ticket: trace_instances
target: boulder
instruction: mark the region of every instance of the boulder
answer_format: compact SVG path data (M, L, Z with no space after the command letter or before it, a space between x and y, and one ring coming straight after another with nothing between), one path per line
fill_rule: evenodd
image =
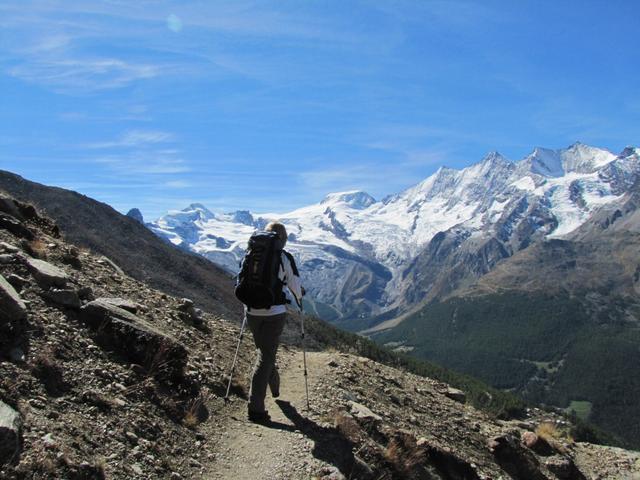
M19 237L24 238L28 240L33 240L35 237L34 233L24 225L15 217L7 213L0 212L0 227L6 230Z
M451 387L449 387L444 393L446 397L447 397L457 402L464 403L466 403L466 395L464 391Z
M0 465L15 462L17 459L21 449L22 439L22 422L19 413L0 400Z
M65 271L43 260L27 257L26 262L27 266L34 276L39 285L43 288L47 290L52 287L64 288L69 280L69 277Z
M191 299L187 298L182 298L181 303L177 306L180 313L180 316L183 321L190 322L195 325L198 326L202 325L203 321L202 316L202 311L195 307L194 303Z
M16 259L16 256L15 256L11 254L0 254L0 264L9 264L13 263Z
M540 455L547 456L551 455L555 453L555 451L551 445L543 438L539 436L535 433L531 431L526 431L521 434L521 441L523 445Z
M162 379L178 380L182 378L187 359L187 351L185 347L173 338L159 330L149 323L130 312L114 305L104 298L99 298L82 306L80 313L80 319L96 332L96 341L102 346L116 351L124 357L128 363L133 363L143 365L148 373Z
M23 301L12 285L8 283L2 275L0 275L0 324L18 321L25 319L27 315L26 307Z
M24 220L21 215L20 211L17 206L13 199L3 195L0 195L0 212L10 215L15 218L20 220Z
M140 307L138 304L129 300L117 297L101 297L100 300L104 302L108 303L114 306L135 314Z
M0 242L0 251L4 253L10 253L8 254L16 253L20 252L20 248L5 242Z
M362 419L360 420L368 419L372 419L376 421L381 421L382 417L374 413L367 407L361 404L354 401L350 401L348 405L351 413L356 419Z
M543 473L539 462L533 453L522 445L518 439L512 435L507 434L490 439L487 444L489 449L499 466L509 474L514 479L541 480L549 480L549 477Z
M57 304L68 308L75 309L80 309L81 305L80 298L77 291L74 289L66 288L68 289L62 289L52 288L42 294L44 297Z
M564 456L553 456L546 460L545 465L557 478L564 480L586 480L585 476L577 467L571 458Z

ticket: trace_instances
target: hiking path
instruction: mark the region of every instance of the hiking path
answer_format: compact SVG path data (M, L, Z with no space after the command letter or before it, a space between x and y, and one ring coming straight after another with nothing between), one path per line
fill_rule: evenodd
M247 421L247 402L236 397L227 408L229 413L222 418L221 422L203 429L204 434L213 439L211 446L212 462L203 478L212 480L223 479L251 480L260 479L291 479L310 478L321 472L328 474L335 473L337 478L342 455L340 442L331 442L332 435L327 435L332 429L328 426L322 426L322 421L314 412L314 402L318 400L316 387L320 378L328 372L327 364L333 355L325 352L307 352L307 367L311 410L307 412L302 351L280 351L278 358L281 386L280 398L274 399L267 393L266 406L272 420L265 426Z

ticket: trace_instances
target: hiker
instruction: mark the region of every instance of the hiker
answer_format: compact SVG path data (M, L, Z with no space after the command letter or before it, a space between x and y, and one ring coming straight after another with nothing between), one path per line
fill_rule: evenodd
M236 288L236 295L245 305L246 320L251 331L257 350L257 356L251 383L248 408L248 419L253 422L267 422L271 419L265 408L265 398L268 385L274 398L279 396L280 379L276 363L276 355L280 336L286 323L288 302L284 288L288 289L299 308L305 291L300 282L299 274L292 255L284 250L287 239L287 233L284 224L273 222L267 225L264 232L254 234L249 241L249 249L243 261ZM262 271L267 273L251 276L251 272Z

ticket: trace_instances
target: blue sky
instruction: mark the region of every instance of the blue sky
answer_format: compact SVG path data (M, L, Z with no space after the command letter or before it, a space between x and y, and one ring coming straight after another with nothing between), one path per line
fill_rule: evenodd
M516 161L538 146L560 148L579 141L617 151L640 142L640 52L637 37L640 2L630 1L302 1L54 1L2 0L0 8L0 166L38 182L70 188L108 203L123 212L136 205L148 220L197 200L215 210L285 211L320 200L327 192L362 188L378 198L394 193L422 180L441 165L459 168L477 161L494 149Z

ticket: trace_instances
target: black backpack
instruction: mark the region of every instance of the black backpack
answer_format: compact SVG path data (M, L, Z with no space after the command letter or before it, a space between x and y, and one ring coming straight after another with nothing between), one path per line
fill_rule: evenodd
M274 305L285 304L286 298L283 292L283 283L278 276L281 263L282 242L276 232L259 232L252 235L249 240L248 249L242 262L235 288L235 295L241 302L250 308L259 309L267 309Z

